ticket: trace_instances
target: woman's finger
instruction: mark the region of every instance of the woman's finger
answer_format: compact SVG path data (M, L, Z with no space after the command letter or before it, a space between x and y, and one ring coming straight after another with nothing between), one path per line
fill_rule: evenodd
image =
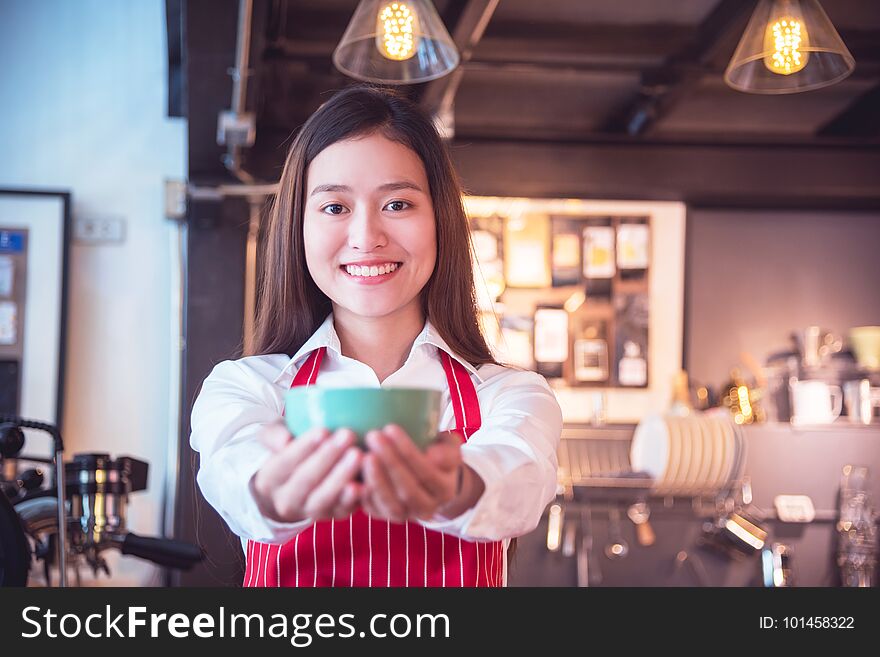
M332 512L332 517L338 519L343 519L351 515L360 501L362 494L362 486L356 482L350 481L345 486L340 495L337 503Z
M381 511L376 502L375 495L371 488L369 486L365 486L361 498L361 506L364 512L373 518L384 518L385 514Z
M461 438L457 433L451 431L438 434L438 439L425 450L425 458L435 466L441 469L448 470L457 470L461 460L461 447L462 443Z
M300 462L292 471L288 470L288 478L272 493L279 507L279 514L286 512L296 514L302 514L306 501L313 491L327 476L341 458L344 452L353 445L357 436L349 429L340 429L321 442L320 446Z
M361 507L365 513L372 517L380 518L383 517L375 503L372 494L365 488L361 496Z
M396 452L422 487L434 497L444 501L449 498L451 475L455 472L460 461L460 448L448 439L442 439L431 446L425 454L421 453L403 429L396 425L388 425L383 433L389 438L387 448L389 452Z
M287 481L293 471L306 459L318 449L330 434L328 430L322 428L303 433L302 435L290 441L280 450L271 455L260 469L255 480L255 486L267 494L281 486ZM270 441L275 439L270 437Z
M422 478L417 476L395 446L390 438L383 432L374 434L368 442L368 447L379 457L382 462L396 496L410 513L424 519L431 517L441 501L436 499L432 491L443 492L441 485L432 485L428 464L422 463L418 464L423 472ZM406 434L400 430L408 445L414 448L412 442ZM429 480L423 484L423 479Z
M364 459L364 476L367 492L370 497L375 515L389 519L396 522L402 522L406 517L404 507L397 499L394 493L389 479L377 455L373 454L367 454Z
M361 451L356 447L349 447L329 472L307 497L303 509L308 517L316 519L325 517L331 514L335 507L339 504L341 495L345 487L352 479L360 467L362 455Z

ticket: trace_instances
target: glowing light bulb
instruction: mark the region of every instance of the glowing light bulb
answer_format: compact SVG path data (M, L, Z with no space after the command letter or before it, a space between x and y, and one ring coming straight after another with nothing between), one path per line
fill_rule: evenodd
M809 45L808 36L805 24L799 19L789 16L782 16L768 22L764 40L764 50L766 54L763 59L766 68L774 73L782 75L790 75L803 69L807 63L809 55L804 49Z
M403 61L414 56L418 47L419 34L418 15L405 2L392 2L384 5L379 11L377 15L376 44L379 51L386 58L397 61Z
M745 386L739 386L737 389L737 395L742 416L744 422L749 420L752 414L752 410L749 397L749 389Z

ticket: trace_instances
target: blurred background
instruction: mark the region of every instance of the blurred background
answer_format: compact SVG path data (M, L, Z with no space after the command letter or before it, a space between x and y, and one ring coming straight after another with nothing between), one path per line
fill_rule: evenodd
M499 359L534 369L549 378L567 421L560 450L559 495L536 531L520 540L509 583L536 586L876 586L880 381L880 5L872 0L543 0L444 0L392 3L344 0L0 0L2 162L0 168L0 410L3 417L1 571L35 586L58 583L54 456L60 427L68 469L70 582L86 585L239 585L243 568L240 545L196 491L188 416L201 382L217 361L238 357L250 341L262 222L293 133L332 92L363 79L396 86L431 113L449 145L466 190L484 328ZM376 17L392 4L416 15L413 40L384 41ZM207 556L191 569L192 555L185 544L201 546ZM15 424L22 417L51 425L48 429ZM14 526L23 517L26 538Z

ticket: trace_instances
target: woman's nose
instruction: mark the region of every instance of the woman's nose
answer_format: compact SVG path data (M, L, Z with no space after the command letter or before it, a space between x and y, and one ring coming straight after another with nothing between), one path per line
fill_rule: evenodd
M385 233L381 215L371 210L359 209L354 212L350 221L348 237L349 247L364 251L368 251L385 246L387 242L387 237Z

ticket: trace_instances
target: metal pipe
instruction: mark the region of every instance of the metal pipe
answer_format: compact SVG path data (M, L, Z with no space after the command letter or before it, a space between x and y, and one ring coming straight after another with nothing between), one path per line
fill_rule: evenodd
M66 520L65 493L65 475L63 457L63 445L60 440L60 433L55 446L56 484L58 501L57 505L58 525L59 575L60 580L59 585L62 589L67 587L67 543Z
M183 357L185 348L186 294L188 224L184 221L177 221L171 238L173 258L171 292L172 340L171 355L171 372L169 378L169 395L170 411L168 437L166 443L165 473L162 523L164 535L174 537L177 499L177 484L180 472L180 447L181 391L183 372ZM176 586L175 574L171 569L165 569L162 575L165 586Z
M243 339L245 355L251 355L254 337L256 302L257 280L257 270L258 248L262 206L265 199L261 197L249 197L249 223L246 252L245 274Z
M235 67L229 71L233 79L232 110L237 116L245 112L247 96L247 84L250 73L249 68L249 59L251 40L251 32L253 9L253 0L240 0L239 5L238 32L236 42L236 60ZM223 162L228 170L245 183L252 183L255 179L240 167L240 145L230 144Z
M194 200L218 201L228 197L272 196L277 193L279 187L278 183L260 184L220 185L213 187L202 187L195 185L189 185L187 191L189 197Z
M249 75L249 61L253 4L252 0L240 0L239 9L238 32L236 46L236 68L232 70L233 86L232 109L237 115L245 110L247 91L247 79Z

